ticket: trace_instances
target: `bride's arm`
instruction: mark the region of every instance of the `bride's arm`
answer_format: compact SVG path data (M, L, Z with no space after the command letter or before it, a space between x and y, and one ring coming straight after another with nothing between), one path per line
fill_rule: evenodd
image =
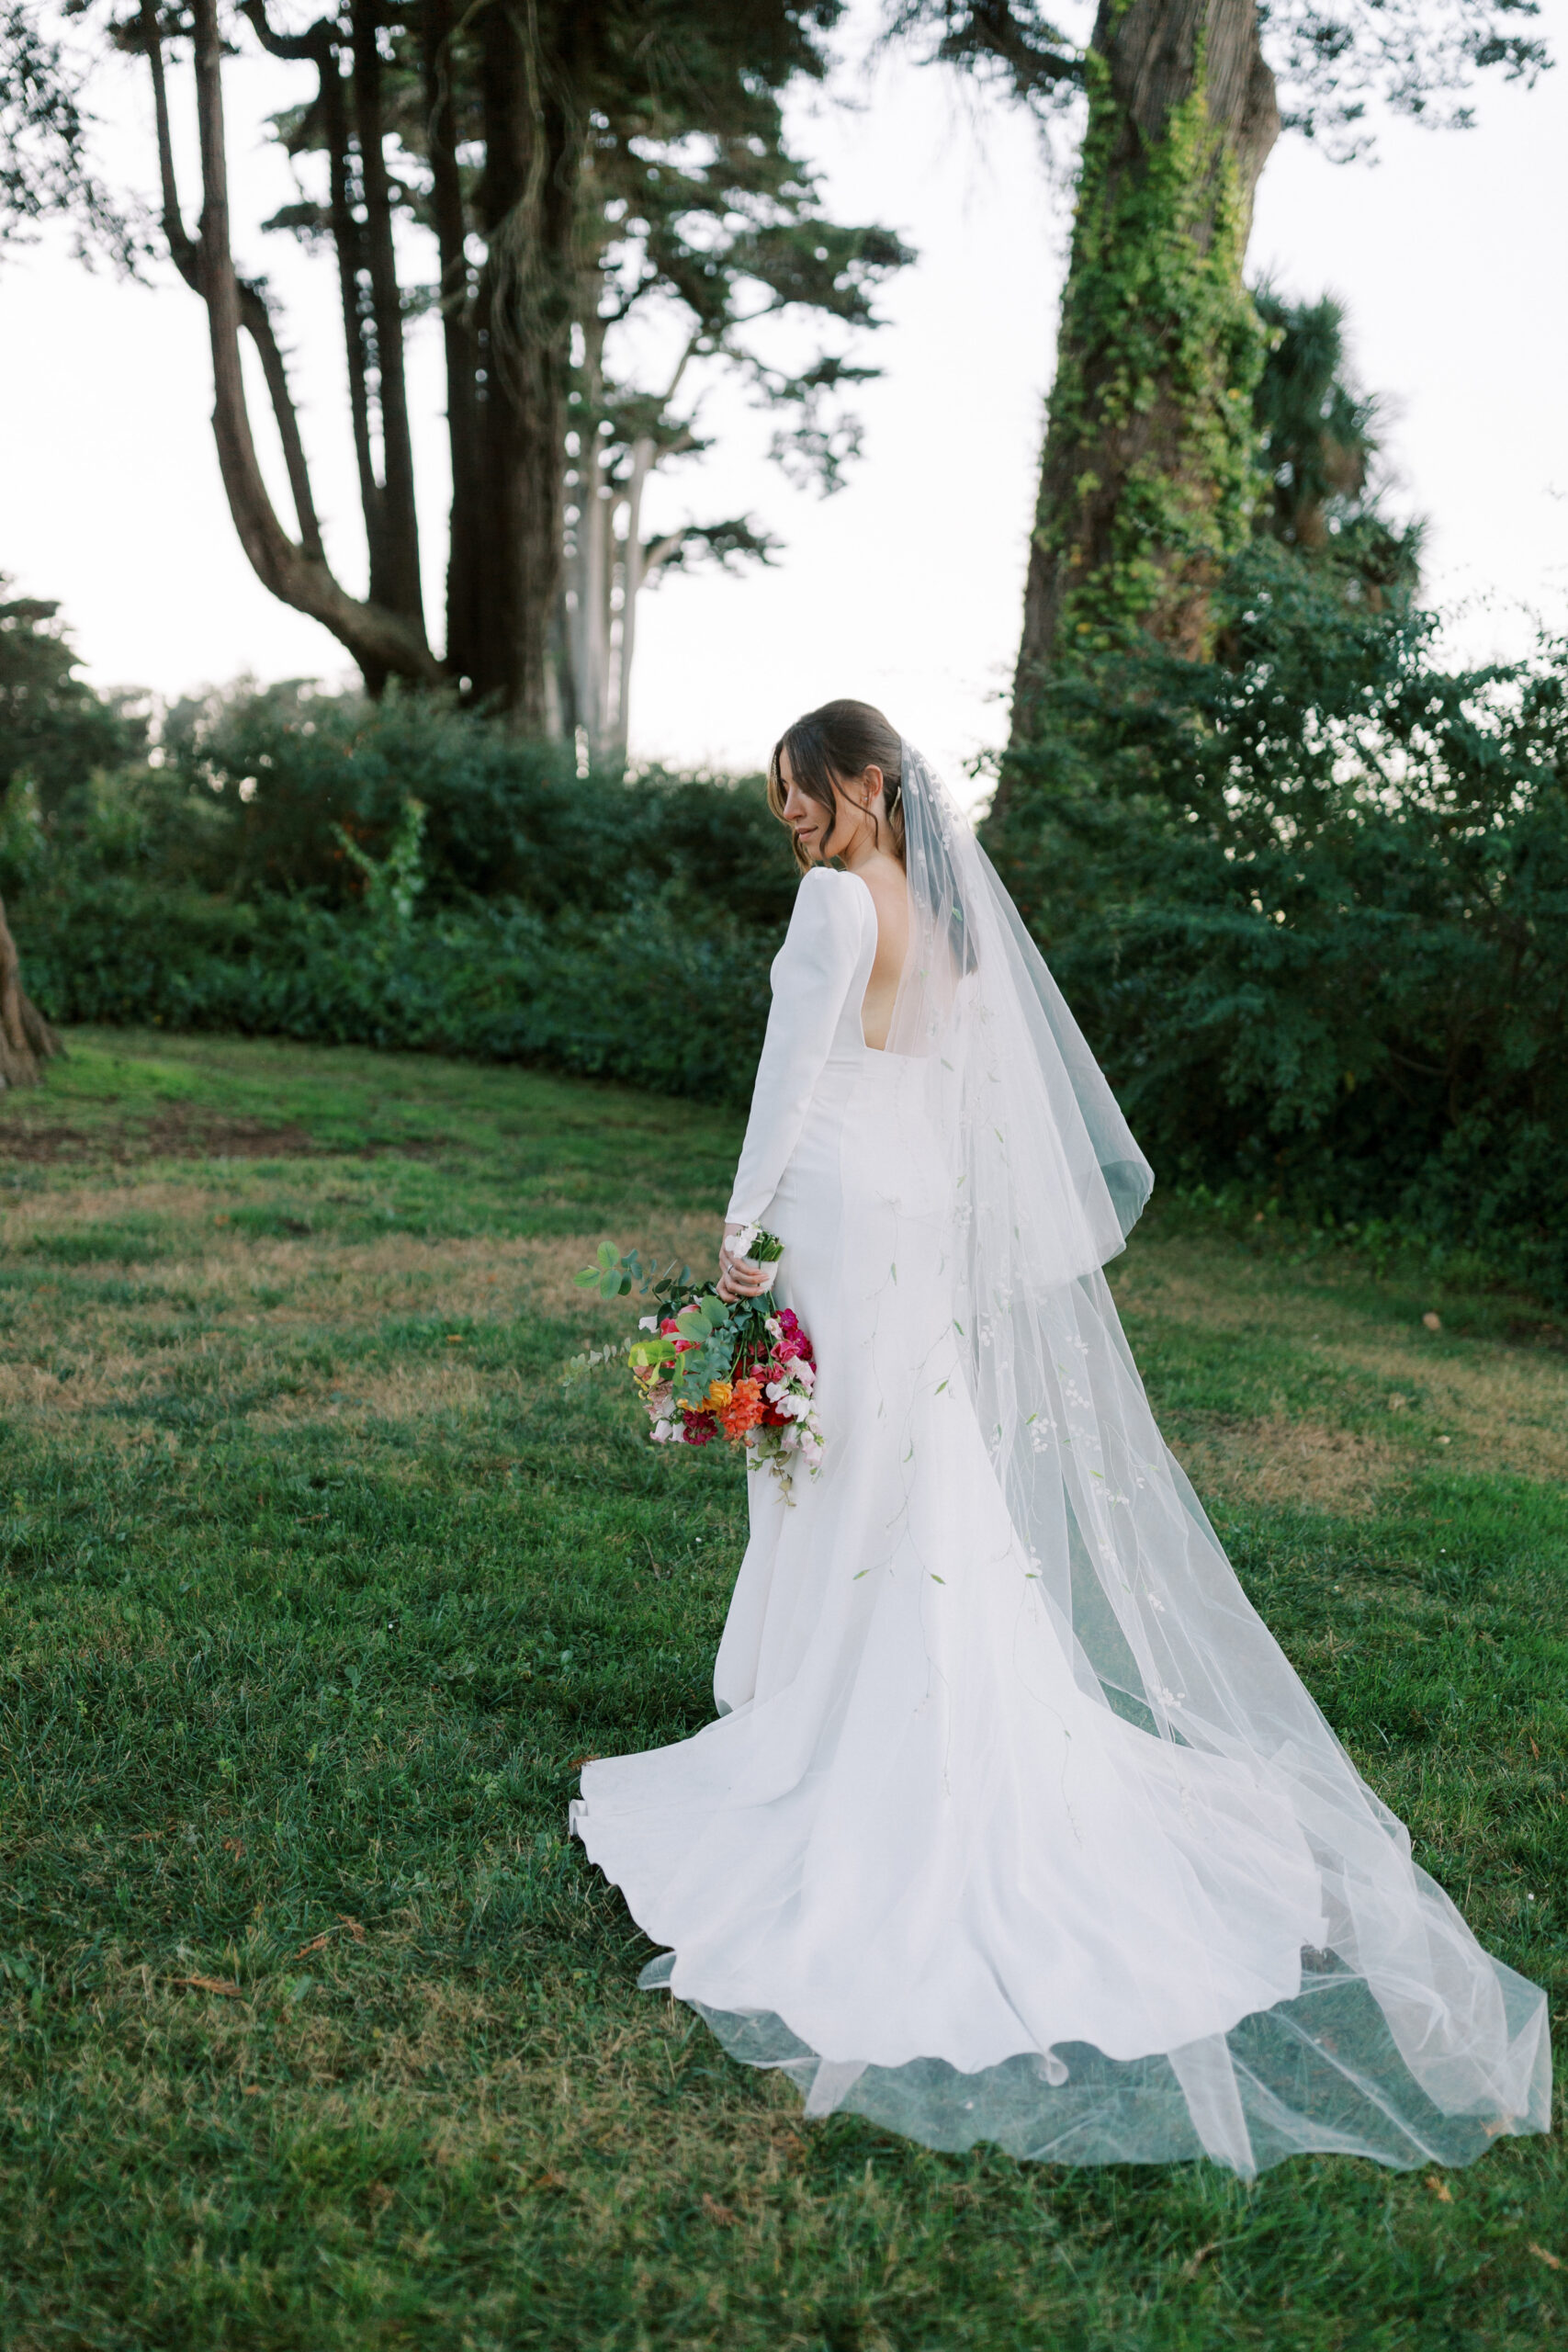
M830 869L817 866L804 877L799 888L786 940L773 968L772 1004L745 1136L726 1219L727 1236L761 1223L796 1144L862 951L861 902L864 895ZM730 1253L721 1256L721 1273Z

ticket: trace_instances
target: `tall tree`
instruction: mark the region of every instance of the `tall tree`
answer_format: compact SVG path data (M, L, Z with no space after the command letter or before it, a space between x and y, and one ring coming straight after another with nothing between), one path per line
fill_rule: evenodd
M811 172L785 149L778 104L770 91L728 80L703 91L702 141L693 140L695 93L688 84L655 115L646 105L596 118L580 217L565 625L562 630L563 705L596 752L625 753L638 594L660 574L706 560L730 566L771 560L777 545L750 514L680 525L645 537L644 494L660 465L702 454L701 400L720 371L739 378L780 421L772 454L795 478L830 492L860 443L860 427L843 398L877 372L822 345L779 365L777 327L852 330L874 326L874 288L913 255L886 229L840 226L823 216ZM627 356L653 345L655 360Z
M1013 740L1029 740L1036 720L1039 686L1052 667L1145 637L1197 657L1211 648L1211 590L1227 556L1249 535L1256 492L1253 401L1266 338L1242 277L1255 187L1281 127L1314 137L1341 157L1362 150L1376 105L1435 124L1467 123L1464 90L1485 69L1529 80L1548 62L1540 42L1517 27L1538 15L1536 0L1100 0L1088 44L1075 44L1033 0L910 0L894 14L896 30L938 35L931 54L1002 81L1049 120L1086 101L1074 232L1033 527L1013 707Z
M231 221L223 85L236 54L215 0L138 0L129 19L92 17L116 0L0 0L27 37L17 52L36 68L29 148L0 108L0 213L12 172L33 209L105 209L85 170L86 138L72 62L47 29L47 10L99 23L146 62L152 85L162 228L170 257L209 311L220 467L233 522L254 571L273 594L325 626L352 654L373 695L390 678L454 685L532 732L553 732L561 723L564 564L585 537L567 531L569 440L601 313L582 297L612 250L638 256L622 304L717 269L701 317L715 348L739 325L722 291L750 281L779 300L830 309L851 324L866 316L865 286L903 251L880 232L840 230L826 220L783 149L778 95L795 76L820 77L841 0L546 0L459 10L455 0L332 0L315 22L282 24L271 0L238 0L251 40L300 70L307 86L279 126L299 165L302 197L268 224L325 245L335 260L367 559L367 594L355 594L328 560L270 288L237 266ZM410 315L433 304L440 313L453 482L445 650L433 647L423 607L405 344ZM637 481L690 424L608 377L589 400L615 436L637 396L643 414L622 455ZM606 166L617 154L647 189L682 180L736 251L705 264L674 208L646 204L628 228L629 189ZM255 346L288 483L291 518L276 512L260 461L240 345ZM176 176L175 118L188 57L200 160L200 213L188 228ZM765 552L765 538L739 522L697 532L659 552L667 562L706 543L721 553ZM637 551L622 558L613 599L623 670L629 660ZM724 187L754 218L721 225L712 198ZM796 292L780 293L781 255L794 232ZM827 390L837 357L816 383L779 390L801 401ZM804 256L819 247L833 259L809 288ZM431 284L410 282L428 240Z

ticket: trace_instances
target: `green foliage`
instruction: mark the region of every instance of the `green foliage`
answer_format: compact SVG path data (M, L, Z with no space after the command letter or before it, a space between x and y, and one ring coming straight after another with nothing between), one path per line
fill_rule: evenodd
M149 251L143 208L107 187L98 176L91 152L95 124L85 98L86 74L79 47L56 39L60 20L36 0L0 0L0 244L8 252L39 240L42 221L62 214L70 222L74 254L86 262L107 259L120 274L137 274Z
M174 709L164 735L177 794L201 809L207 824L187 865L171 841L147 870L244 899L271 891L306 892L334 907L363 904L368 876L343 836L373 862L389 856L412 799L425 810L419 847L424 905L434 910L504 899L548 915L571 907L608 913L639 906L667 888L683 901L716 901L733 921L783 929L793 902L795 874L786 842L756 779L737 784L602 769L580 778L569 750L527 741L440 697L391 695L382 704L317 693L295 682L262 689L245 686Z
M1344 307L1331 297L1292 304L1265 282L1253 292L1269 344L1254 398L1254 417L1266 487L1255 511L1254 526L1314 560L1337 567L1347 594L1378 605L1411 597L1418 586L1423 523L1393 523L1383 511L1379 400L1359 393L1348 380Z
M644 461L703 455L712 445L696 426L702 390L718 368L738 375L782 422L771 453L795 476L832 491L860 443L860 426L840 400L880 372L828 347L782 367L767 332L781 318L812 335L875 328L874 291L915 256L889 229L838 223L822 212L818 180L788 145L779 92L790 72L816 77L822 62L800 18L761 9L746 25L731 6L726 37L689 45L682 71L651 95L629 75L600 90L589 133L589 190L578 236L584 266L577 306L584 355L572 372L571 417L581 448L597 452L602 494L625 490L640 444ZM658 560L692 562L699 554L768 559L774 544L745 519L680 529ZM637 366L639 337L653 312L692 363L675 371L668 356Z
M1314 1216L1394 1218L1445 1241L1492 1247L1563 1298L1568 1286L1568 645L1546 640L1528 662L1452 673L1437 661L1431 617L1358 610L1297 560L1262 542L1232 570L1224 611L1227 663L1185 663L1153 649L1052 684L1039 743L1012 756L1011 789L989 843L1163 1178L1213 1184L1237 1178Z
M550 920L525 907L477 905L407 923L276 898L235 905L121 876L29 892L17 911L30 993L55 1021L151 1024L528 1062L641 1084L664 1092L740 1103L749 1096L768 1006L768 967L777 938L710 909L698 928L682 907L666 899L610 916L569 907Z
M77 659L63 630L55 624L56 602L28 598L0 602L0 801L19 780L32 782L42 811L51 814L72 792L83 788L95 768L120 766L135 754L144 740L145 727L75 676Z
M364 878L364 901L367 912L380 926L406 926L428 881L421 854L427 811L423 803L411 797L404 803L403 814L381 861L372 857L339 825L331 829L341 848Z
M142 763L79 786L45 822L33 795L14 795L0 815L0 893L13 897L30 991L59 1020L140 1023L526 1060L731 1102L748 1097L768 1004L768 967L793 905L795 870L759 785L601 772L580 779L559 748L528 743L439 699L391 696L379 707L287 685L212 696L172 712L157 767Z

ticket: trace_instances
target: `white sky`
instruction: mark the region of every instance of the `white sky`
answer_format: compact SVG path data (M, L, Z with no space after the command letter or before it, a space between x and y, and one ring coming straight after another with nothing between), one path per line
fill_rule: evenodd
M793 490L763 456L773 425L733 394L704 412L720 447L660 487L651 524L750 511L787 543L771 572L674 576L642 601L633 703L633 752L675 763L755 767L790 717L835 694L875 700L952 773L1002 735L1068 223L1026 121L997 102L978 108L947 75L894 61L800 101L794 123L839 219L886 221L919 250L919 262L884 290L886 326L862 352L886 372L861 395L866 454L828 502ZM1522 647L1535 609L1560 619L1568 576L1568 452L1562 447L1563 384L1568 379L1568 0L1547 0L1540 25L1565 64L1530 93L1483 85L1475 131L1440 135L1384 126L1377 165L1330 166L1297 140L1282 141L1264 175L1249 264L1299 295L1332 289L1348 303L1360 379L1390 398L1392 450L1406 503L1430 516L1428 587L1452 613L1455 646L1476 657ZM342 677L346 662L334 639L264 592L241 554L218 482L202 306L166 268L152 290L85 274L55 241L15 255L0 277L0 434L6 450L0 561L24 593L60 598L92 679L175 693L236 675ZM236 243L242 265L266 269L285 300L287 342L330 547L351 586L364 579L331 266L253 226L294 192L263 121L299 89L298 71L250 57L228 74ZM436 334L423 325L411 352L432 628L440 628L446 437ZM107 158L122 177L151 185L150 100L128 63L100 86ZM187 220L196 211L188 74L180 74ZM857 0L843 47L858 59L880 10Z

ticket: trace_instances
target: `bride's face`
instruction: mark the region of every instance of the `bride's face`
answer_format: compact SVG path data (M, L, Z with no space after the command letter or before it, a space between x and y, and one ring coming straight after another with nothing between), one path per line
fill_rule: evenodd
M870 830L874 836L875 813L879 807L883 776L874 767L845 785L833 780L835 808L830 813L820 801L807 794L796 780L787 751L781 755L779 776L784 789L781 814L806 856L819 863L825 855L845 857L851 855L863 833Z

